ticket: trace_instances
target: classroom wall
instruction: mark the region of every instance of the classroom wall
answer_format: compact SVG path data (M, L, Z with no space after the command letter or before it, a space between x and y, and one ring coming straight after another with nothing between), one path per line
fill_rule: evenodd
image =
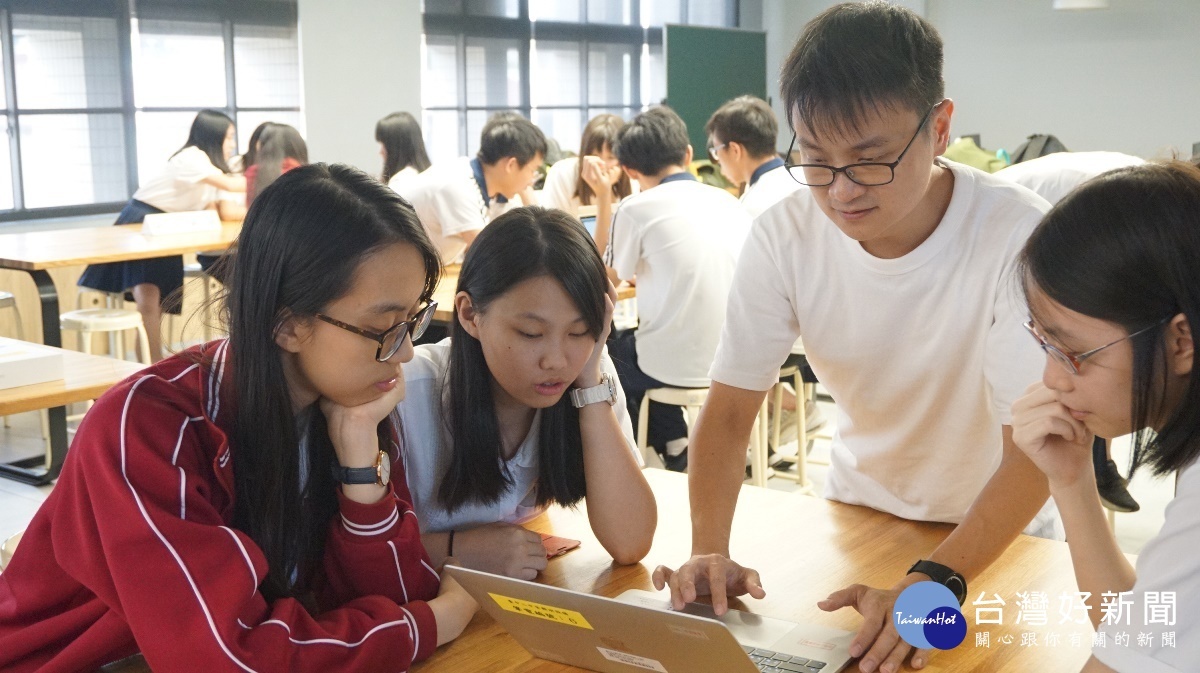
M953 128L955 134L980 133L984 147L1013 149L1032 133L1055 133L1071 150L1114 150L1145 157L1164 156L1173 149L1190 156L1192 143L1200 139L1200 87L1200 41L1194 32L1200 24L1200 3L1193 0L1111 0L1109 10L1054 11L1051 0L910 0L900 3L924 15L939 29L945 43L947 94L957 102ZM806 22L837 2L826 0L762 0L762 24L768 32L767 48L768 94L778 99L778 71ZM778 148L786 149L791 132L781 127ZM774 99L775 112L783 119L783 106Z
M350 163L371 173L378 173L383 166L374 137L375 123L387 113L404 110L420 117L420 44L422 29L420 0L297 0L304 104L310 160Z

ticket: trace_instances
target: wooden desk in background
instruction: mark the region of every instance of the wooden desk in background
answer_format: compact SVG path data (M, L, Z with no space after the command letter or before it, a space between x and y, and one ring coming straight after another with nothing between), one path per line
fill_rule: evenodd
M760 571L768 597L760 601L749 599L737 607L768 616L856 630L861 618L851 608L832 614L820 611L815 603L834 591L856 582L890 587L916 559L925 557L953 530L951 525L910 522L867 508L835 503L796 494L744 486L739 497L731 544L735 560ZM1091 625L1058 625L1057 595L1076 589L1067 544L1021 536L989 570L971 582L971 595L963 609L969 628L965 642L954 650L934 653L925 672L1078 672L1090 654L1092 631ZM551 562L538 581L582 592L614 597L629 589L653 589L649 575L659 563L678 567L691 549L687 476L654 469L645 470L658 502L658 526L651 553L635 566L615 566L590 531L584 505L575 511L555 507L528 525L533 529L583 541L581 547ZM461 637L411 669L415 673L558 673L582 670L533 657L485 614L479 611ZM1047 626L1017 625L1016 592L1043 591L1051 596ZM996 593L1003 601L1003 625L978 626L972 601L980 599L991 601ZM148 671L145 662L135 658L103 669L112 672ZM991 646L976 646L976 632L987 631ZM1024 633L1036 636L1038 645L1022 645ZM1052 633L1060 635L1057 647L1046 644ZM1072 634L1079 634L1079 645L1072 645Z
M135 260L185 254L198 251L218 251L227 249L236 239L241 229L241 223L224 223L220 232L146 236L142 234L140 224L8 234L0 234L0 268L23 271L29 274L37 287L41 306L42 344L61 348L60 309L56 288L47 270L52 268L98 263ZM55 477L67 450L65 409L54 407L50 413L51 469L44 472L26 469L16 465L0 465L0 475L36 484L48 483Z
M460 265L448 265L443 271L442 277L437 288L434 293L433 298L438 304L433 320L437 323L447 324L453 319L454 311L454 299L459 277ZM636 287L623 282L617 289L619 300L631 299L636 297Z

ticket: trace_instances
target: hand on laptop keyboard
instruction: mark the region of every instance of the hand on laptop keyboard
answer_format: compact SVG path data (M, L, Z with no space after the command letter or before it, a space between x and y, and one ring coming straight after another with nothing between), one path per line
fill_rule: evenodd
M651 579L656 589L660 590L665 586L670 586L672 607L678 611L687 603L694 602L699 595L710 595L712 607L717 615L724 615L728 609L728 597L746 594L760 600L766 596L758 572L742 566L720 554L694 555L676 571L660 564L654 571Z

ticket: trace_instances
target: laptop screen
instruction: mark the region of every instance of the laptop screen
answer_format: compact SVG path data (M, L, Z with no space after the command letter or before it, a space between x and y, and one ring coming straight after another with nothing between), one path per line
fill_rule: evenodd
M580 218L580 220L590 235L594 238L596 227L596 216L592 215L593 216L585 216Z

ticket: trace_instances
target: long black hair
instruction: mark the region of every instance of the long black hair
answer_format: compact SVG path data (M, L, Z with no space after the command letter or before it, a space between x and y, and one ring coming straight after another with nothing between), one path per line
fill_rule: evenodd
M385 152L384 162L381 179L386 185L395 174L412 165L419 173L430 167L431 163L428 157L420 126L416 119L409 112L393 112L377 122L374 138L383 145Z
M229 350L233 376L236 425L231 437L236 495L233 525L248 534L263 551L270 568L261 588L269 599L287 596L307 597L314 571L319 570L328 523L337 511L335 484L328 466L335 457L323 415L317 408L299 419L294 412L276 334L287 317L309 318L349 291L355 271L364 258L385 246L399 242L414 246L424 260L426 281L422 299L431 297L441 271L438 255L411 207L391 190L360 170L344 165L314 164L287 172L255 200L245 219L228 284ZM381 442L391 436L386 420L380 424ZM307 482L301 486L301 460L308 462ZM307 435L307 456L300 456L300 435Z
M262 130L259 140L259 146L254 155L255 163L258 167L254 182L254 191L246 196L248 205L281 175L283 162L290 158L303 165L308 163L308 155L306 143L298 131L290 125L277 123L267 123Z
M274 122L261 122L253 131L248 140L248 144L246 152L242 156L242 169L243 171L256 163L257 153L257 147L263 131Z
M463 263L456 292L467 292L476 312L486 312L491 302L525 280L547 275L559 282L584 319L590 334L597 339L603 334L607 280L604 265L589 234L579 222L564 211L525 206L506 213L490 223L473 243ZM453 321L447 383L449 390L445 419L454 449L449 467L437 492L440 503L451 511L470 502L494 504L513 484L501 451L500 432L492 392L492 378L480 344L457 319ZM537 504L573 505L586 495L586 486L578 413L565 394L554 406L540 410Z
M225 173L231 172L224 154L224 140L229 128L233 126L233 120L223 113L215 110L205 109L198 112L192 123L186 143L178 150L172 156L190 147L197 147L207 155L213 165Z
M1029 239L1020 257L1019 271L1027 296L1032 284L1057 303L1079 313L1119 325L1129 333L1150 328L1132 339L1133 352L1131 429L1134 433L1133 469L1145 463L1158 475L1181 469L1200 456L1200 376L1191 375L1184 398L1176 409L1161 409L1167 377L1164 338L1166 319L1183 313L1191 329L1194 342L1200 331L1200 168L1176 161L1116 169L1089 181L1057 204L1045 217ZM1147 430L1151 418L1167 419L1157 433Z

